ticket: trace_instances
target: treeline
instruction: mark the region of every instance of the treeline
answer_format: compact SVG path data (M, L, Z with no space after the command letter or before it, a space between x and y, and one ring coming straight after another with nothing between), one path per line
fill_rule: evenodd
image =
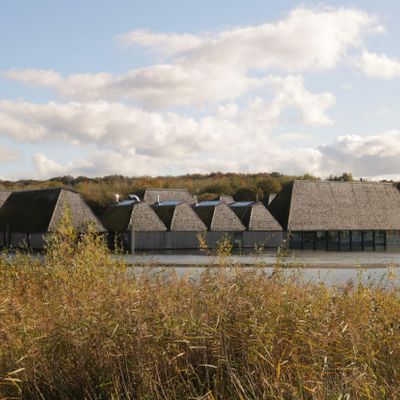
M0 181L0 190L10 190L33 189L53 187L69 187L79 192L96 213L100 215L113 202L114 194L119 193L122 199L132 192L141 196L146 188L186 188L193 194L197 195L201 201L215 198L219 195L223 194L232 196L236 200L264 200L272 193L279 193L284 185L296 179L318 180L321 178L308 174L300 175L287 175L276 172L251 174L229 173L216 172L208 174L190 174L178 176L164 176L152 177L148 176L138 177L128 177L120 175L113 175L102 177L90 178L82 176L75 178L71 176L56 177L45 181L32 180ZM353 180L352 173L344 173L339 176L331 176L327 179L349 181Z
M222 194L233 196L237 200L262 200L271 193L279 193L284 185L296 179L320 179L311 175L293 176L281 174L277 172L252 174L222 173L218 172L207 174L189 174L180 176L136 177L128 177L120 175L114 175L94 178L82 177L75 178L71 176L56 177L45 181L27 180L13 181L1 181L0 189L11 190L32 189L65 186L78 191L93 209L100 214L113 200L114 194L119 193L122 199L132 192L141 196L146 188L186 188L192 193L198 196L200 200L212 199Z

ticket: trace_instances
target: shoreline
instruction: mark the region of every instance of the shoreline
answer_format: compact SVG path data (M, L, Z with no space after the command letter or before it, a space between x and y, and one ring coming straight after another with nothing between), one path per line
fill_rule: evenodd
M188 255L126 255L122 256L129 265L140 267L148 267L152 266L156 267L175 268L191 268L224 267L231 268L237 266L248 268L271 268L275 267L278 261L275 256L270 255L266 256L231 256L221 257L205 255L200 256ZM288 269L375 269L400 268L400 254L395 254L391 255L380 253L373 256L366 255L353 257L355 255L340 253L342 254L320 254L295 257L284 257L279 260L283 268Z

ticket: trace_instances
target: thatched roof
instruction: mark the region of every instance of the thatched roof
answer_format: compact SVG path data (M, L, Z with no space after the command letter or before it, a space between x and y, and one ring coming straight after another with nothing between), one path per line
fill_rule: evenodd
M190 204L194 204L194 197L189 193L187 189L147 189L144 194L143 201L148 204L154 204L158 202L158 201L162 202L169 201L184 201Z
M103 217L102 221L105 227L111 232L126 232L131 230L132 223L135 231L149 232L166 231L167 229L163 223L149 205L142 202L139 203L131 201L133 202L125 202L122 204L111 205L106 211Z
M193 206L194 210L200 218L210 231L243 231L246 229L240 220L227 204L223 202L212 202L207 202L199 203Z
M232 209L249 231L281 231L282 227L265 207L261 202L236 202L230 205Z
M0 207L2 206L7 199L11 193L12 192L6 191L0 191Z
M400 230L400 193L396 186L390 183L352 182L322 181L296 181L286 187L272 202L269 207L271 212L284 228L291 231L306 230Z
M228 195L220 195L213 199L213 200L217 201L221 201L227 203L225 204L230 204L234 202L234 200L232 196Z
M168 201L165 205L165 203L156 204L152 206L156 213L170 231L186 231L199 232L206 231L207 227L189 205L185 202L178 202L175 204L171 204L170 205Z
M52 188L48 189L17 191L10 194L0 210L0 231L5 231L9 228L12 232L41 233L55 231L63 215L65 209L69 208L71 212L72 222L73 226L79 229L83 228L88 222L93 223L96 230L100 232L106 231L105 229L78 193L69 189L61 188Z

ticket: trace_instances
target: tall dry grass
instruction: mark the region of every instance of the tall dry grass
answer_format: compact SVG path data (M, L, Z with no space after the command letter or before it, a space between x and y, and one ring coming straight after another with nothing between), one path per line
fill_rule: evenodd
M128 274L124 264L110 257L101 241L89 232L78 241L72 229L63 227L50 243L44 264L22 254L9 262L2 260L0 266L0 397L10 399L336 399L400 399L400 303L398 293L373 287L353 287L331 288L316 284L304 284L283 278L279 272L271 276L252 270L238 268L229 272L217 268L205 271L196 282L168 273Z

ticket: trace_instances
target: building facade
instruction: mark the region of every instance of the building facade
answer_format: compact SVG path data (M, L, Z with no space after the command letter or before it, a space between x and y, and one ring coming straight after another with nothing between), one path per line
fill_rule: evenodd
M361 251L400 249L400 192L394 183L354 182L316 181L294 181L283 189L281 193L276 196L269 206L269 210L288 233L289 244L292 249L310 250Z

